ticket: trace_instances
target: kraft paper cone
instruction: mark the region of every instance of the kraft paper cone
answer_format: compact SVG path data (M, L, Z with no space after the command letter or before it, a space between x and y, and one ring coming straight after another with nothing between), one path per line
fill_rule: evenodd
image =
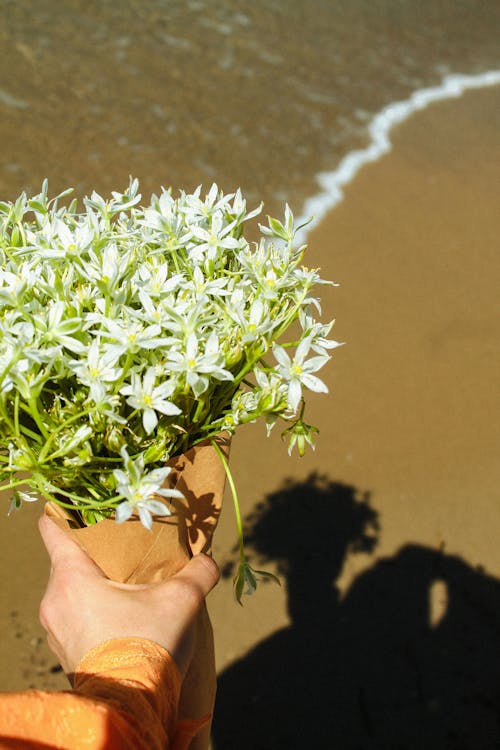
M225 479L224 468L213 446L206 441L167 462L173 468L167 479L168 487L180 489L186 500L173 500L170 505L174 515L156 519L150 532L135 517L119 525L109 518L86 528L78 528L65 509L52 503L45 505L45 512L62 528L72 535L111 580L128 583L150 583L163 581L180 570L194 553L210 553L212 537L220 515ZM179 719L197 719L212 713L215 701L216 681L213 633L207 610L203 607L196 624L196 647L190 667L183 683L179 712ZM207 750L210 742L210 724L199 732L190 745L190 750ZM219 435L216 440L224 455L228 459L230 439Z

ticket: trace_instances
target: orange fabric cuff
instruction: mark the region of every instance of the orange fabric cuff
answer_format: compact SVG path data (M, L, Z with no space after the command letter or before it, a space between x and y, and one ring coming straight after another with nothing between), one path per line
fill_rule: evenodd
M177 724L178 708L182 679L177 666L169 653L156 643L142 638L118 638L107 641L88 652L75 669L74 690L87 696L112 702L120 712L124 712L133 717L142 726L147 726L144 713L152 712L150 720L157 717L163 727L168 738L173 738ZM137 700L138 694L143 700Z
M178 708L182 679L178 669L170 654L156 643L140 638L121 638L108 641L92 650L82 659L75 672L73 691L55 692L28 691L0 696L0 750L45 748L49 746L71 747L75 750L96 750L105 746L111 750L187 750L192 738L211 717L187 721L178 721Z

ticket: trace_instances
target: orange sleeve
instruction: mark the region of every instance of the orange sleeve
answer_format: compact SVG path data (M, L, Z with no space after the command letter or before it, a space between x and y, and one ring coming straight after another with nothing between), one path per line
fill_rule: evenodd
M153 642L138 638L122 638L109 641L90 651L79 664L75 673L73 691L52 692L32 691L0 695L0 750L29 750L55 748L68 750L186 750L192 737L208 719L178 722L178 707L181 684L180 673L168 652Z

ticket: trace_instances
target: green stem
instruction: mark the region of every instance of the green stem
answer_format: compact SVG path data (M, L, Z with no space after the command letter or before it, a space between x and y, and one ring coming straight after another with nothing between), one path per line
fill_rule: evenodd
M7 425L13 434L17 436L14 424L6 412L6 411L0 401L0 420L3 420Z
M223 466L230 486L235 512L236 522L238 534L240 558L241 563L245 563L243 528L239 503L238 496L234 480L227 461L220 447L216 441L212 439L211 443L216 451Z
M40 452L38 460L40 464L45 461L49 447L58 433L65 429L69 425L87 415L94 410L89 408L82 411L66 420L65 422L52 432L52 433L48 438L44 446ZM50 461L57 456L61 449L52 454L47 460Z
M1 491L4 491L15 488L15 487L27 484L27 480L28 479L25 478L13 481L12 481L5 485L1 485L0 488Z
M34 476L30 484L35 490L47 500L63 507L75 511L75 505L72 503L65 503L57 498L42 487L39 482Z
M20 437L19 424L19 393L17 390L15 394L14 405L14 425L15 433L16 437Z
M102 501L95 503L91 498L85 499L80 496L58 487L54 487L56 494L66 497L73 502L65 503L46 489L47 478L34 471L32 476L28 483L47 499L69 509L75 510L93 510L102 508ZM109 499L109 502L116 502L119 498L117 496ZM86 487L90 494L94 494L91 487ZM25 478L24 483L28 482ZM106 504L108 501L106 497Z
M126 356L126 360L123 368L121 377L114 383L114 393L116 394L121 386L122 386L128 374L133 363L134 358L134 354L132 352L128 351Z
M16 308L20 313L21 315L27 322L32 323L32 318L26 310L23 304L18 304L17 303Z
M92 456L92 463L116 463L123 464L123 458L108 456L110 457L98 456ZM85 471L96 472L102 472L102 468L94 469L87 467Z
M296 317L298 312L301 308L308 293L311 287L310 283L307 288L303 290L302 296L299 302L296 302L291 311L286 317L284 321L278 330L273 337L274 341L278 341L281 336L288 328Z
M96 482L95 478L87 475L86 470L84 470L80 473L82 477L86 482L85 486L87 491L94 497L97 502L102 504L103 500L102 495L101 486L99 482Z
M31 397L28 401L29 409L29 413L37 425L40 431L44 438L48 440L50 436L43 422L39 413L35 398Z
M80 496L57 487L57 492L65 497L72 500L74 503L73 507L76 507L81 510L84 509L100 509L104 506L107 510L108 505L112 503L116 502L121 498L118 495L111 498L106 498L104 502L102 501L96 503L91 501L86 501ZM90 491L91 488L86 487Z
M35 442L39 444L43 443L42 437L38 434L34 432L24 425L20 424L20 432L22 436L28 437Z
M19 360L21 356L21 352L20 349L17 353L5 368L2 373L1 377L0 378L0 385L1 385L10 371Z

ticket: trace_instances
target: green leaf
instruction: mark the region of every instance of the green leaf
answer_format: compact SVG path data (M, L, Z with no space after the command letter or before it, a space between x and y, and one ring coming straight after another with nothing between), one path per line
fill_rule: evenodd
M34 199L33 199L28 202L28 205L30 209L39 213L45 214L47 213L47 209L45 205L44 205L40 202Z
M20 247L22 244L22 237L20 232L17 226L14 226L11 236L11 245L14 247Z
M275 235L285 240L289 239L288 233L282 223L276 219L268 216L268 222L270 227Z
M262 579L272 580L279 585L281 584L278 578L272 573L265 571L253 569L247 561L240 561L237 573L233 581L235 598L238 603L243 607L242 598L243 594L252 595L256 591L258 581ZM244 590L246 585L246 591Z
M236 601L243 607L242 601L241 601L245 584L245 579L240 569L239 569L237 574L233 582L234 588L234 593Z
M268 579L274 582L278 585L281 586L281 582L279 578L275 575L267 571L258 570L254 570L254 573L259 576L263 578Z

